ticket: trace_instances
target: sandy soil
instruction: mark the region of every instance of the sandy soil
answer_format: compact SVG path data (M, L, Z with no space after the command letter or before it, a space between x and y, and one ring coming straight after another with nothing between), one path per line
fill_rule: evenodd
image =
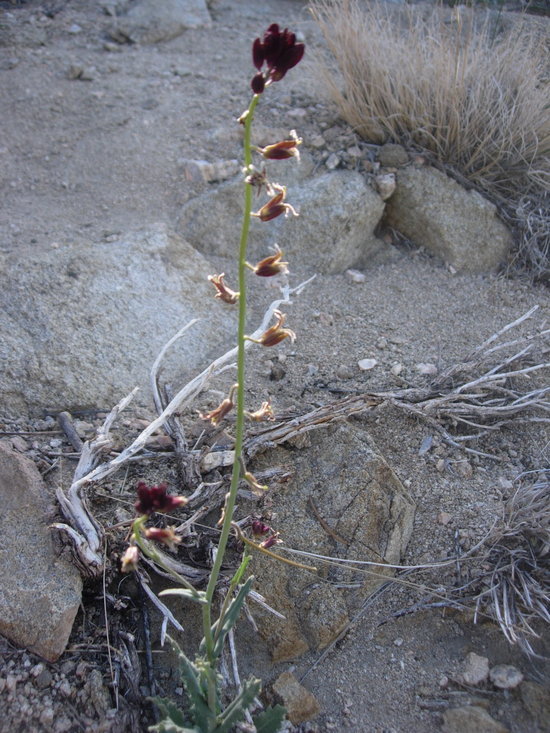
M174 40L150 46L105 44L112 19L87 0L0 5L14 16L21 31L16 44L0 48L2 211L0 222L0 248L26 257L61 240L98 241L160 220L176 227L182 203L203 189L185 180L181 159L238 159L239 141L233 123L248 100L249 42L274 20L303 32L307 43L317 38L303 3L289 0L217 0L211 4L212 28L188 31ZM367 269L365 283L353 283L344 275L320 277L288 310L299 341L250 365L253 396L272 395L280 409L305 409L353 392L390 390L424 381L417 364L450 366L495 332L538 303L541 323L550 306L547 290L502 277L455 275L416 249L399 249L392 261ZM326 657L316 652L296 661L295 673L321 702L322 714L308 730L352 730L370 733L430 733L441 729L443 711L450 707L478 702L514 733L550 730L528 710L520 693L442 683L443 679L457 676L468 651L488 657L491 665L511 662L531 681L544 682L548 669L543 660L532 661L507 644L495 625L473 625L470 613L425 605L439 601L427 588L450 588L459 581L452 566L435 574L406 576L411 585L394 583L378 597ZM475 446L496 456L496 461L451 449L437 440L427 453L420 450L431 429L389 406L363 419L377 446L418 503L415 527L404 563L430 563L471 547L488 529L518 474L548 467L548 435L542 427L524 425L503 429ZM0 693L5 708L0 731L143 730L151 720L149 707L129 695L125 716L112 721L96 708L84 711L77 698L88 670L99 669L107 685L111 675L105 658L101 587L88 588L67 655L48 668L52 680L40 689L28 674L40 660L5 643L0 649L0 678L20 674L27 706L4 685ZM310 87L291 74L286 85L273 90L271 110L259 109L259 125L297 129L306 141L331 128L334 150L353 143L354 137ZM125 538L113 535L109 590L122 598L112 609L111 627L140 633L132 592L120 587L116 558ZM269 682L289 665L271 665L263 644L244 627L239 638L241 666ZM95 506L105 526L116 523L118 505L102 493ZM51 420L30 423L23 417L4 422L3 430L55 429ZM379 364L371 371L360 371L357 361L374 357ZM143 412L127 419L126 434L137 431ZM70 78L72 66L84 69L90 80ZM168 690L171 677L162 663L159 680ZM59 725L39 716L46 707L52 708ZM323 166L323 153L311 148L317 166ZM108 491L127 491L123 478ZM35 441L47 451L49 438L36 436ZM215 263L231 273L232 263ZM32 41L46 34L42 46ZM539 652L549 651L541 639Z

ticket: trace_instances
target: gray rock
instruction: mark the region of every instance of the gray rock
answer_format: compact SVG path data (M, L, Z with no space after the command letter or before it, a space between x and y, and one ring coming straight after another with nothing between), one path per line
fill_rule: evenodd
M407 152L404 147L398 144L387 143L380 147L378 155L378 159L381 165L385 167L399 167L408 163L409 157Z
M273 684L272 688L274 692L281 700L287 712L288 718L294 726L312 719L320 713L321 709L319 703L311 692L301 685L293 674L287 671L281 674Z
M203 160L183 159L179 161L182 168L183 174L186 180L197 183L209 183L219 181L223 181L233 177L239 172L241 166L237 160L220 160L212 162Z
M3 408L11 412L67 409L83 407L110 408L136 386L143 388L136 398L138 404L149 403L148 375L153 362L166 341L193 317L203 319L170 348L164 376L176 388L232 345L236 315L231 307L214 300L214 290L206 278L213 270L202 255L161 224L129 235L114 243L67 244L24 260L15 253L6 258L0 277L0 308L3 314L0 330L0 389L3 395Z
M266 255L270 246L277 242L292 266L298 264L310 272L319 272L325 274L340 273L351 267L368 265L392 250L373 233L383 214L384 204L378 194L371 189L359 173L344 170L325 174L289 185L286 200L299 210L300 216L279 217L269 222L262 222L255 218L251 221L249 259L257 259ZM243 186L240 179L220 186L191 200L184 205L178 227L188 241L201 252L234 257L238 245L243 205ZM263 197L253 206L259 208L267 199Z
M540 727L540 731L547 731L550 718L550 691L547 685L542 684L530 681L523 681L520 686L520 692L522 703L525 708L535 719Z
M476 686L486 681L489 674L489 663L488 658L479 655L471 651L466 657L463 670L459 677L460 681L467 685Z
M74 566L55 554L47 514L47 498L41 477L33 462L12 450L7 441L0 441L0 499L2 507L0 520L0 632L18 646L22 646L52 662L56 660L65 649L80 602L82 586L80 575Z
M518 686L523 680L523 673L515 667L511 665L501 664L503 665L497 665L491 668L489 675L490 680L494 686L503 689L512 689Z
M387 203L387 223L419 246L423 246L459 271L479 273L493 270L504 262L512 244L512 237L506 226L498 219L496 207L475 190L467 191L454 180L432 167L411 167L398 170L396 191Z
M483 709L477 706L464 706L445 711L443 715L444 722L442 729L443 733L465 733L466 731L474 733L509 733L509 729L494 719Z
M139 0L131 4L127 13L117 21L110 31L110 35L117 41L130 41L134 43L155 43L172 39L182 34L188 28L211 27L211 18L204 0L149 0Z
M294 479L273 491L271 510L276 518L274 529L282 531L282 540L291 547L338 558L379 561L395 564L400 561L412 532L415 507L408 493L374 445L365 430L357 424L343 424L310 433L310 446L301 448L293 442ZM256 579L256 586L271 606L285 616L285 621L255 609L255 618L274 661L292 660L310 649L318 650L325 647L341 632L364 599L384 581L390 571L380 571L380 576L368 575L361 588L348 595L346 591L324 583L313 583L311 574L254 553L251 571ZM261 467L288 463L286 449L279 448L261 457ZM336 577L331 569L331 580L345 584L358 581L353 571L339 570ZM329 571L321 562L318 573L324 578ZM310 565L315 565L315 558L309 558Z

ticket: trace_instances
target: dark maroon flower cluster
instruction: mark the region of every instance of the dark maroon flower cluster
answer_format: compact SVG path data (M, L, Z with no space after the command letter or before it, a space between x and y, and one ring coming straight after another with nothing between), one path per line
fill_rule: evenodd
M269 525L258 519L253 519L251 526L252 532L254 539L258 539L262 536L269 534L267 538L260 542L259 546L265 549L268 549L282 542L279 538L279 533L274 531Z
M184 497L178 496L171 496L167 494L167 484L162 484L155 486L149 486L144 482L140 481L137 485L136 490L137 490L138 500L135 504L135 509L139 515L147 514L148 515L156 511L168 513L178 507L184 505L187 501Z
M254 536L259 536L264 535L272 531L271 527L262 521L258 519L254 519L251 524L252 532Z
M286 29L281 32L277 24L271 24L264 34L263 39L258 38L254 41L252 50L253 62L259 73L254 76L251 83L252 89L256 95L263 92L267 81L280 81L290 69L297 65L304 55L305 47L303 43L297 43L295 34ZM267 67L267 74L262 73L262 67L265 63Z

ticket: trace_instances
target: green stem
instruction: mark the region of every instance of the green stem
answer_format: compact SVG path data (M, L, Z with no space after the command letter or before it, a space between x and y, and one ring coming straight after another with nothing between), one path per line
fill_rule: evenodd
M239 307L237 344L238 348L237 361L237 388L235 442L234 448L235 456L229 493L226 498L223 524L216 555L206 591L206 602L203 606L203 630L206 647L207 658L213 662L212 608L213 597L228 542L241 472L240 460L243 445L245 410L244 398L245 394L245 340L246 314L246 256L252 206L252 186L245 183L245 201L239 250L238 275ZM244 122L244 164L246 170L252 164L251 136L251 126L255 108L259 100L259 95L254 95Z

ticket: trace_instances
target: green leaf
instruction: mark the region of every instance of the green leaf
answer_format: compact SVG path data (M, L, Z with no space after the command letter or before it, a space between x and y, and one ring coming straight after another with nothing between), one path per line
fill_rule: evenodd
M176 705L166 698L154 697L149 698L153 702L165 718L155 725L148 728L149 731L153 731L157 733L200 733L199 729L187 727L183 713Z
M210 710L201 685L201 673L197 666L190 661L174 639L166 635L177 654L180 665L181 674L189 699L191 716L199 731L207 731L211 730L211 725L214 715Z
M183 597L191 600L203 605L207 604L206 596L205 592L199 591L193 591L189 589L179 588L175 588L171 589L167 589L159 592L158 596L166 596L170 595Z
M213 636L217 637L213 651L213 657L216 658L221 655L225 641L227 635L236 622L242 607L254 581L254 577L250 576L246 581L239 589L238 593L229 606L222 621L223 623L220 631L218 632L219 619L212 627Z
M231 581L231 586L236 586L241 580L244 574L251 559L251 555L245 555L242 560L241 564L235 573Z
M286 715L286 711L284 707L280 705L278 705L268 708L258 715L252 718L256 729L257 733L278 733L280 730Z
M243 685L239 693L218 718L219 724L215 729L215 733L229 733L234 724L238 722L244 718L245 712L252 704L256 696L260 693L261 687L261 681L254 678L249 678Z

